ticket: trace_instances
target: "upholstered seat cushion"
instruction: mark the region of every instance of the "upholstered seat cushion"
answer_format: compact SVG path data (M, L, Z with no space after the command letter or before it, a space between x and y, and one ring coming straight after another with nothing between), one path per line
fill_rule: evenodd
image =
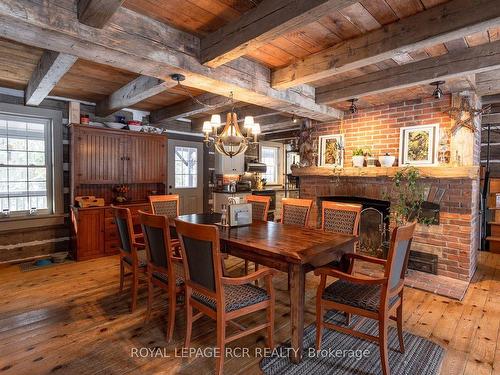
M183 266L177 262L173 262L174 272L175 270L176 285L180 286L180 285L184 284L184 273ZM161 281L165 283L168 283L168 275L163 273L158 272L154 272L153 271L152 276Z
M139 264L137 265L140 267L145 267L147 264L147 258L146 251L144 250L139 250L137 252ZM132 257L129 255L124 257L124 261L131 265L132 265Z
M241 285L224 285L225 299L225 311L230 312L268 300L270 298L266 291L266 290L252 284L245 284ZM192 297L196 300L215 310L216 310L216 302L213 298L193 292Z
M355 283L343 280L338 280L325 288L322 298L328 300L338 303L376 312L379 310L381 289L381 285L371 285ZM395 305L399 297L394 295L389 302L389 306Z

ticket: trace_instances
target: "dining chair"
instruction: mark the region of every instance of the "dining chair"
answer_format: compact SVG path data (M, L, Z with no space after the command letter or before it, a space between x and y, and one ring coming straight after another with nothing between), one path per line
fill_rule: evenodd
M271 201L271 197L267 196L249 195L246 198L246 202L252 204L252 220L267 221L268 213ZM249 262L248 260L244 260L244 269L245 275L248 274ZM259 270L258 269L258 265L256 262L254 266L255 271Z
M134 233L132 217L130 209L123 207L119 207L112 205L114 216L114 220L117 227L118 234L120 244L119 248L120 252L120 292L123 292L124 276L132 275L132 284L131 291L132 299L130 309L132 313L136 308L137 300L139 277L142 274L146 274L147 256L144 249L144 245L136 241L143 236L142 234L138 235ZM125 270L126 268L130 269L130 273L126 275Z
M327 201L323 201L322 204L321 225L321 229L328 232L358 236L359 232L360 214L361 216L362 205L358 204L346 203ZM348 273L351 273L352 269L352 263L345 265L346 258L345 257L337 261L332 261L329 265L337 268L344 267L349 269ZM358 243L353 243L354 249L355 250Z
M184 273L182 259L173 254L171 243L169 222L167 216L149 214L139 210L140 221L144 236L146 248L147 260L148 300L147 306L146 321L148 321L150 317L153 299L154 288L155 286L160 288L168 293L169 310L167 322L166 339L168 343L172 340L177 306L177 296L184 294Z
M274 317L275 299L272 281L274 271L266 267L246 276L235 278L224 277L222 268L220 247L219 230L216 226L195 224L175 219L175 223L180 240L184 265L186 294L186 325L185 348L190 346L191 335L193 322L205 315L215 320L217 325L216 338L218 348L221 354L216 359L216 374L222 374L223 369L225 344L263 329L267 329L267 344L272 349L274 345ZM232 320L260 310L266 310L267 322L247 329ZM226 338L226 324L231 324L242 331ZM265 289L251 283L260 279L265 279ZM193 309L199 310L197 314L193 316Z
M169 218L174 218L179 216L179 195L175 194L170 195L156 195L148 196L149 201L152 209L152 213L156 215L163 215Z
M404 348L402 324L404 281L408 260L410 248L416 223L394 228L387 260L372 257L355 253L345 254L353 260L361 260L385 266L383 277L375 278L356 276L328 267L320 267L314 271L315 275L320 276L320 283L317 290L316 309L316 349L321 350L322 331L324 327L378 343L380 352L383 375L389 375L390 371L388 359L388 327L389 319L396 320L400 351L404 354ZM371 335L343 326L323 321L324 310L335 310L377 320L379 325L378 336ZM327 276L338 278L338 280L326 287Z
M311 199L283 198L282 201L282 216L281 223L288 225L295 225L305 227L308 225L309 217L311 209L313 202Z

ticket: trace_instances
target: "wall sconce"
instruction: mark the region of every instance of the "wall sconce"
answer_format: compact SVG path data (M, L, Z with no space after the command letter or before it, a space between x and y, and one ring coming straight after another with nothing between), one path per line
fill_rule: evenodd
M444 94L440 87L440 85L446 84L445 83L445 81L435 81L429 84L432 86L435 86L435 88L432 95L434 98L438 100L441 99Z

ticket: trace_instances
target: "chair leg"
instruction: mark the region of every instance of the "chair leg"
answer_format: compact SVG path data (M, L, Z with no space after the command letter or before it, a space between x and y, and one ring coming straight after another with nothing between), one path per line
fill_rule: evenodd
M217 320L217 346L219 350L219 356L216 357L216 368L215 375L223 375L223 369L225 353L225 335L226 323L224 320L222 315L218 313Z
M275 312L274 303L271 303L269 307L267 309L267 318L269 325L267 330L268 334L267 340L267 344L270 349L274 349L274 326Z
M176 307L176 295L175 288L173 291L169 291L169 309L167 322L167 342L171 342L171 341L173 337L173 333L175 321Z
M193 320L193 309L190 303L190 295L186 295L186 299L185 303L186 311L186 331L184 347L189 349L190 344L192 328Z
M133 269L132 274L132 290L131 288L132 299L130 311L131 313L134 312L137 304L138 284L138 271L137 269Z
M120 292L123 292L124 280L124 269L123 258L120 258Z
M400 347L400 352L403 353L405 352L405 349L403 337L403 312L402 303L397 309L397 328L399 341Z
M322 337L322 327L323 311L323 307L321 303L321 299L317 302L316 315L316 350L320 350L321 349Z
M383 371L383 375L390 375L390 370L388 358L388 322L385 316L384 317L379 318L379 347L381 359L381 366Z
M249 261L248 260L244 260L244 274L247 275L248 275L249 263Z
M346 312L345 314L346 320L346 325L349 326L351 322L351 314Z
M147 305L146 318L146 322L149 321L151 313L152 306L153 300L153 296L154 290L152 281L150 275L148 275L148 294Z

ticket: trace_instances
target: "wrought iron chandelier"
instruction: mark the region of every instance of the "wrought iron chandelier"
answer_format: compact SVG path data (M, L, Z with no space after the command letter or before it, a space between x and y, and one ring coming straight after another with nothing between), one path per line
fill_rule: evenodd
M261 133L260 124L254 122L253 116L245 116L243 126L246 133L244 136L238 124L238 117L235 111L233 93L231 92L226 104L231 104L231 109L226 115L226 122L220 134L218 130L222 123L220 114L213 114L210 121L204 121L202 130L205 135L204 143L209 147L214 146L216 151L231 158L234 156L244 153L250 145L256 145L258 142L258 135ZM170 77L177 82L179 87L195 102L207 108L216 108L202 102L191 94L189 90L185 89L179 82L185 80L184 76L180 74L174 74Z

